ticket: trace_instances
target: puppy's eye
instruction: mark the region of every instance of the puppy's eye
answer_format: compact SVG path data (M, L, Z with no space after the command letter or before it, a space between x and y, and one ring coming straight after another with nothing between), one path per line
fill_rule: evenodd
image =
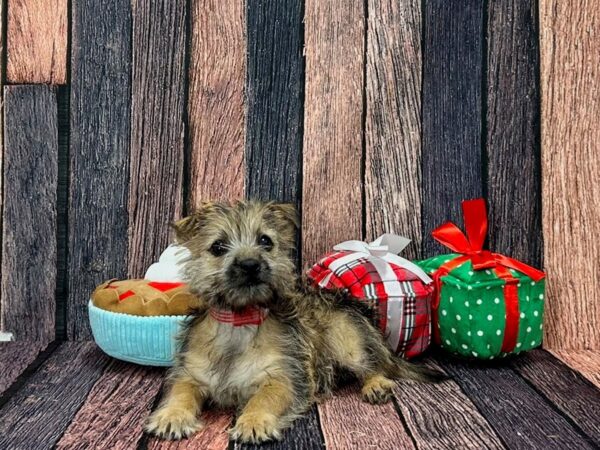
M270 251L273 247L273 242L269 236L265 235L261 235L259 239L259 244L263 247L268 251Z
M216 240L211 246L209 250L211 254L212 254L217 257L224 255L227 251L228 250L226 245L224 241L220 240Z

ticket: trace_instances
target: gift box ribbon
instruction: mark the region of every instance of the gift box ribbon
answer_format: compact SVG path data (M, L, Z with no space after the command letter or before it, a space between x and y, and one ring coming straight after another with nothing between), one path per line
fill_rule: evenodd
M511 352L515 348L518 336L519 322L518 279L513 277L509 269L513 269L525 274L535 281L539 281L545 277L543 272L526 264L509 257L483 249L488 227L487 213L484 199L481 198L462 202L463 215L466 234L452 222L445 223L432 232L433 238L446 247L462 255L451 260L440 266L433 276L436 294L433 304L434 318L437 322L437 311L439 306L441 289L441 278L465 262L470 260L474 270L493 269L497 276L505 281L504 290L506 313L506 322L502 348L502 352ZM434 338L436 342L440 343L439 329L436 322L434 329Z

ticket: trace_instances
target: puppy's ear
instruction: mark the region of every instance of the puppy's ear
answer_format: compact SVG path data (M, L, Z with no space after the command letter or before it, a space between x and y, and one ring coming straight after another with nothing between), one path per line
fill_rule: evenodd
M174 230L177 243L182 244L189 241L198 233L205 221L206 217L214 207L214 204L210 202L204 202L194 213L189 216L174 222L170 224L171 228Z
M271 203L267 206L273 217L281 227L289 229L293 234L299 227L299 217L295 205L291 203Z

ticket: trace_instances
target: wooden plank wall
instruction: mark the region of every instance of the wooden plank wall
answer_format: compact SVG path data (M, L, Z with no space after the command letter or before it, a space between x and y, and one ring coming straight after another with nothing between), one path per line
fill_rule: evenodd
M89 0L72 2L70 18L66 0L47 1L42 9L36 0L15 0L7 3L3 81L11 85L40 84L61 85L69 104L70 121L58 132L69 145L56 164L68 178L57 185L59 200L68 180L68 222L59 221L59 235L68 230L66 244L59 239L47 248L56 268L67 254L66 277L52 271L43 295L52 299L51 284L67 304L46 302L47 327L65 327L69 339L89 339L86 306L92 288L106 278L140 276L170 240L167 224L206 200L255 197L296 203L303 219L300 262L304 268L344 239L372 239L389 230L414 239L405 255L412 258L427 257L442 250L430 237L431 230L448 219L461 223L460 200L485 195L490 209L489 246L549 270L546 345L557 348L599 348L597 292L600 288L598 271L588 269L585 262L599 259L600 247L592 238L600 217L593 199L600 193L593 177L599 167L593 121L598 107L594 45L598 18L590 1L569 9L554 0L443 1L435 0L394 2L387 0L359 2L300 0L147 2L118 0L102 7ZM8 240L9 229L4 231L3 279L16 279L15 269L9 269L10 255L17 247ZM3 184L3 216L8 214L13 174ZM1 313L4 331L20 330L7 311ZM2 162L10 160L10 142L3 144ZM57 233L36 222L35 234ZM583 274L584 283L571 283L573 273ZM9 122L5 131L18 135ZM13 108L27 108L23 100Z

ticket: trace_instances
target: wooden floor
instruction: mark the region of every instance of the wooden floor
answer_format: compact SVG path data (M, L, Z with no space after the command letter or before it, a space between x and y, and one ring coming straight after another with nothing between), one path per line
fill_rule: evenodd
M451 380L438 385L426 385L405 381L398 384L394 401L381 407L362 403L355 385L340 388L335 397L317 406L278 442L263 446L272 449L417 449L492 448L592 449L600 447L600 352L550 352L537 350L520 357L490 365L459 362L440 355L429 356L422 362L439 367L451 376ZM143 434L142 425L149 412L157 405L165 370L138 366L110 359L91 342L52 343L44 349L34 344L0 343L0 449L200 449L255 448L230 442L226 432L232 421L232 413L227 411L209 411L204 414L206 428L191 439L178 442L162 442Z

